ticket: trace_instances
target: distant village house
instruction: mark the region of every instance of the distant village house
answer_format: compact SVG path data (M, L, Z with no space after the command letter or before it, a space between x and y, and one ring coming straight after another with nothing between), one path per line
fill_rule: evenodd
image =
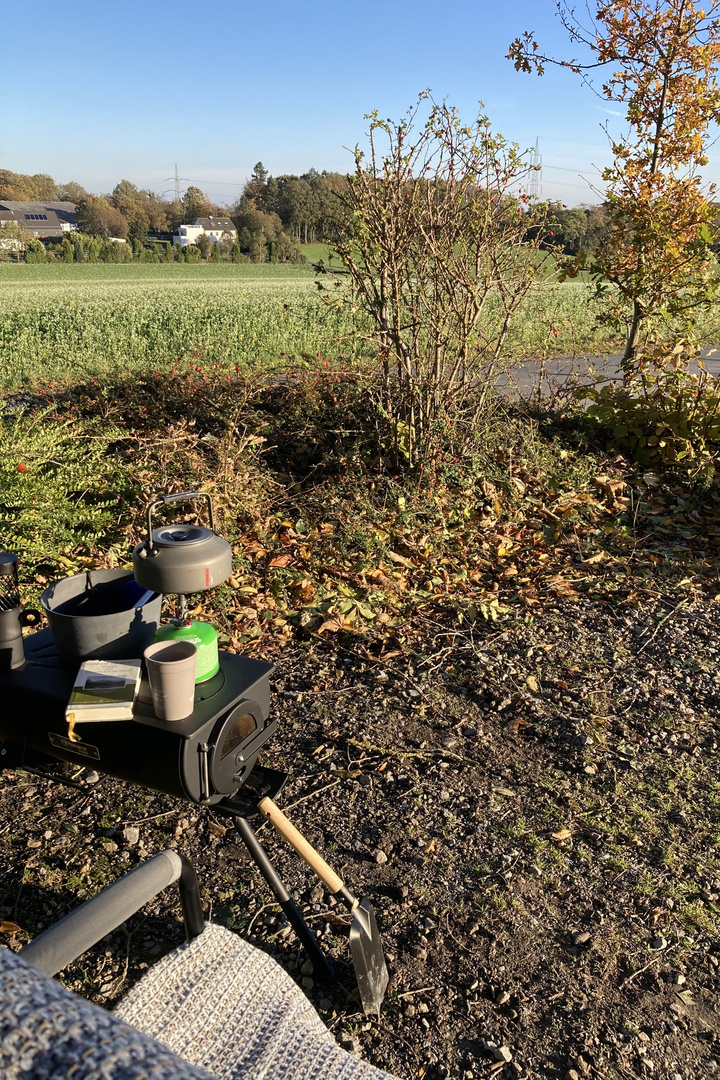
M219 243L223 240L229 239L234 242L237 238L237 231L231 219L224 217L203 217L196 220L193 226L189 224L180 226L177 234L173 236L173 245L178 244L183 247L196 244L201 235L205 235L214 243Z
M76 229L75 216L76 204L72 202L51 202L7 201L0 201L0 228L13 221L22 225L29 236L47 240L62 240L66 234Z

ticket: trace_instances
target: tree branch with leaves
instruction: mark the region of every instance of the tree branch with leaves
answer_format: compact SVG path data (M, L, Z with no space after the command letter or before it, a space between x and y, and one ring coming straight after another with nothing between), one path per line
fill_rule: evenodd
M627 333L622 365L627 378L632 372L643 344L659 334L673 342L691 337L698 312L716 300L719 279L712 251L715 185L703 185L700 169L706 165L711 125L720 119L720 87L716 78L720 54L720 2L702 7L693 0L617 0L598 4L590 26L583 26L566 0L557 0L557 12L573 44L581 45L581 54L568 60L545 56L530 31L514 40L508 54L517 70L541 74L550 62L580 75L594 87L593 72L606 71L599 93L607 100L624 104L629 130L625 138L610 138L614 163L603 172L610 211L610 225L606 239L590 264L597 288L608 300L606 320Z

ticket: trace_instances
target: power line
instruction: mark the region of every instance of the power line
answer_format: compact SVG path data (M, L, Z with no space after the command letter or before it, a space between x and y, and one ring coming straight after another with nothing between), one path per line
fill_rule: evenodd
M543 167L548 168L553 170L566 171L572 172L579 176L580 172L581 171L576 168L565 167L553 165L545 163ZM590 166L590 168L595 169L599 173L602 171L595 166Z

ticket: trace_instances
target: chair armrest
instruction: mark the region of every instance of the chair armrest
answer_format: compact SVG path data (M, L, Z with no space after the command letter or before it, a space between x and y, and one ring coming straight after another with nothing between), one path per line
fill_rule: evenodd
M104 889L43 933L21 950L22 959L36 969L50 975L54 975L120 925L173 882L179 881L185 927L188 938L196 937L202 932L204 921L198 886L194 870L188 860L170 849L156 855Z

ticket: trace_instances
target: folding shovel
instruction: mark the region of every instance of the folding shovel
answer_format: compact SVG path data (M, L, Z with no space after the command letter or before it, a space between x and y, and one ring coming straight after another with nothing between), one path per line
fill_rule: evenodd
M350 892L339 877L269 797L265 797L257 804L260 810L325 884L331 893L341 898L348 908L352 916L349 937L350 948L364 1014L378 1013L386 990L389 978L373 907L365 897L358 901Z

